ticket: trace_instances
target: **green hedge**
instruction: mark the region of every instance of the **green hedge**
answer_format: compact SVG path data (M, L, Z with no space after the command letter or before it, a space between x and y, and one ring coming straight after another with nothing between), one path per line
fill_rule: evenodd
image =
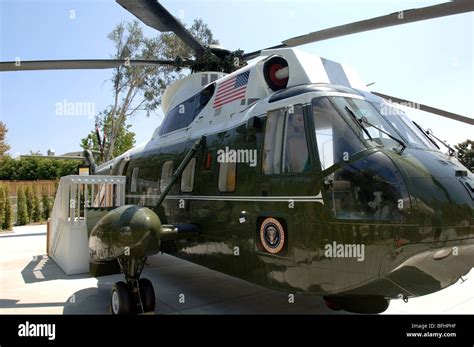
M9 180L44 180L57 179L63 176L77 174L79 162L78 161L57 159L41 158L34 158L30 157L26 158L15 159L8 157L0 159L0 179Z

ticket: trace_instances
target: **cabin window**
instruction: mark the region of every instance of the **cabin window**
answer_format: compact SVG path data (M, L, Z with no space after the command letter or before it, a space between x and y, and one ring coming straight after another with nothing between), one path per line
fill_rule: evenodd
M351 155L360 151L365 148L361 140L333 106L327 97L314 98L312 104L314 123L319 157L322 169L324 170L330 167L334 164L343 161L348 161Z
M137 185L137 193L141 195L139 204L144 205L155 205L157 201L159 194L159 190L158 173L155 167L150 163L143 163L143 161L140 165L140 171L138 176Z
M172 175L173 175L173 161L167 161L163 164L160 182L160 191L163 192L166 188L169 183L170 183Z
M169 111L158 133L162 135L184 128L190 125L196 117L207 104L214 94L215 84L211 84L200 92L179 104Z
M184 170L182 174L181 181L181 191L184 192L191 192L193 191L194 179L196 162L196 158L192 158Z
M220 192L231 192L235 191L236 185L236 163L220 163L219 167L218 188Z
M283 133L285 118L285 111L284 108L268 112L266 122L262 166L262 170L264 174L281 174L281 157Z
M172 132L176 130L184 128L191 124L197 114L195 112L197 108L199 99L199 94L192 97L178 105L169 111L165 120L164 121L160 131L160 135Z
M139 169L137 166L136 168L134 168L132 172L131 183L130 190L132 193L136 193L137 191L137 185Z
M280 109L268 112L265 131L262 166L263 174L300 173L306 171L310 168L308 147L305 130L305 125L302 105L294 105L285 109Z
M283 163L283 173L298 173L309 170L309 156L305 130L305 125L303 112L303 108L300 104L295 106L288 108L285 129L285 135Z

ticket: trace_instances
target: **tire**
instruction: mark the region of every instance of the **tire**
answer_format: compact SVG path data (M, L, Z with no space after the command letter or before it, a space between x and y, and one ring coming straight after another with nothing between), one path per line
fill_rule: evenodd
M336 296L330 297L325 302L330 301L332 305L345 311L354 313L367 314L376 314L384 312L389 306L389 301L383 297L379 296Z
M142 301L143 307L144 312L154 312L155 310L155 292L152 284L149 280L145 278L140 278L139 283L140 297Z
M378 296L371 296L365 297L359 300L351 301L347 303L347 311L355 313L368 314L378 314L386 311L389 306L389 301L382 297Z
M111 311L113 315L122 315L131 313L132 303L131 294L129 289L126 283L122 282L118 282L113 285L111 295Z
M327 307L332 310L336 311L340 311L341 309L340 304L339 306L337 302L328 297L323 297L324 300Z

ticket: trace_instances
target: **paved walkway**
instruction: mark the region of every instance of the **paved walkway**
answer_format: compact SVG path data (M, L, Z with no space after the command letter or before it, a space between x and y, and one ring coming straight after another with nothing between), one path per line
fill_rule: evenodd
M46 243L46 225L16 227L12 233L0 233L0 314L10 313L21 314L108 314L110 290L113 283L122 279L121 275L105 276L98 279L85 275L67 276L45 255ZM294 304L288 303L288 295L261 287L176 258L168 255L157 255L150 258L143 275L153 282L157 297L156 314L298 314L343 314L343 311L336 312L328 309L320 297L296 295ZM474 314L474 269L465 278L465 283L459 283L433 294L413 299L406 303L400 300L393 301L385 314ZM184 303L180 302L181 294L184 294Z

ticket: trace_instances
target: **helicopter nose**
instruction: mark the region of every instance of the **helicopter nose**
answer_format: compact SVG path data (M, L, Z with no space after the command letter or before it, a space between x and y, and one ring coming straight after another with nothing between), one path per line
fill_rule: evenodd
M424 236L433 241L444 241L474 237L474 175L458 162L456 158L446 156L440 153L417 150L409 150L405 156L399 157L398 162L406 173L412 205L412 220L420 226L420 232L424 230L428 232Z

